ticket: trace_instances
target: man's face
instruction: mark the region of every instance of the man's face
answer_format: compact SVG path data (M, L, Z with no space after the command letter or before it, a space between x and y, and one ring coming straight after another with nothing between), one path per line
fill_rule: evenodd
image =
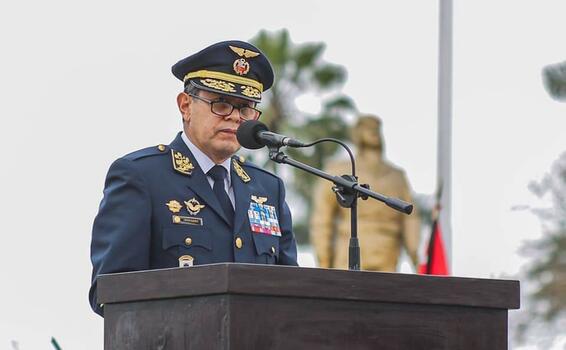
M183 92L178 97L178 102L179 108L183 116L184 126L184 130L191 142L207 155L217 164L222 162L237 152L240 146L236 138L236 132L238 127L241 122L239 109L235 108L229 116L222 117L215 114L211 111L211 105L203 100L190 96ZM236 106L248 105L254 107L254 103L246 100L201 90L198 92L198 96L211 101L215 101L221 99Z

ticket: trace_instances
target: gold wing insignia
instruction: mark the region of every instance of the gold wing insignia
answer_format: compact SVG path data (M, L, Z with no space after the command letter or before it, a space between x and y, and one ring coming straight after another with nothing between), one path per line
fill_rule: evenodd
M182 207L180 203L178 201L174 200L170 200L170 201L166 203L166 205L169 209L171 212L176 213L180 212L180 210Z
M193 198L189 200L184 202L187 208L187 210L191 215L195 215L199 213L201 209L205 208L205 205L200 204L196 198Z
M233 159L233 166L236 173L241 179L244 183L251 181L251 179L250 177L241 166L238 162L237 160Z
M260 55L260 53L245 49L233 46L229 46L232 51L233 51L241 57L250 58L256 57Z
M171 150L173 165L174 169L179 172L186 175L191 175L194 168L194 166L188 157L184 156L181 152L175 151L173 149Z
M267 201L267 197L260 197L253 195L252 194L251 199L258 204L262 204L266 202Z

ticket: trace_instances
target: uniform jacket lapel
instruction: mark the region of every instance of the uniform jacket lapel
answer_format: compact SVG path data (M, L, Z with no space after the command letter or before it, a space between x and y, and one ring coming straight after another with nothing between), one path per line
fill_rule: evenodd
M248 183L244 183L238 176L234 170L234 166L232 162L231 171L232 187L233 187L235 199L235 210L234 227L235 231L238 231L246 220L251 196L251 187L253 180Z
M173 150L181 152L184 156L189 157L194 166L194 168L191 175L186 175L179 173L179 176L185 176L187 186L194 192L219 216L230 226L233 225L228 220L205 175L203 171L181 137L181 133L180 132L170 145Z

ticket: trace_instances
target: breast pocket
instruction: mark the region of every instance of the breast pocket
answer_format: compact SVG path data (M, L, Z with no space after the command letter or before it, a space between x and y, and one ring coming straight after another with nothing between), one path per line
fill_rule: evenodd
M188 255L193 258L193 263L197 265L209 263L212 261L212 254L213 248L210 233L199 227L171 227L163 229L163 249L175 258L178 259L182 256Z
M279 241L280 237L272 235L268 235L260 233L252 233L253 241L256 249L257 257L256 262L266 264L276 264L279 258Z

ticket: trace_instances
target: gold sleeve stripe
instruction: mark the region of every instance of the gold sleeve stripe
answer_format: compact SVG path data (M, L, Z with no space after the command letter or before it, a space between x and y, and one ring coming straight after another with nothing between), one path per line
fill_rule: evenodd
M248 78L236 76L230 74L219 72L204 70L198 70L200 71L191 72L185 75L184 80L185 83L188 79L197 78L208 78L219 79L239 84L243 84L257 88L261 93L263 90L263 85L257 81Z

